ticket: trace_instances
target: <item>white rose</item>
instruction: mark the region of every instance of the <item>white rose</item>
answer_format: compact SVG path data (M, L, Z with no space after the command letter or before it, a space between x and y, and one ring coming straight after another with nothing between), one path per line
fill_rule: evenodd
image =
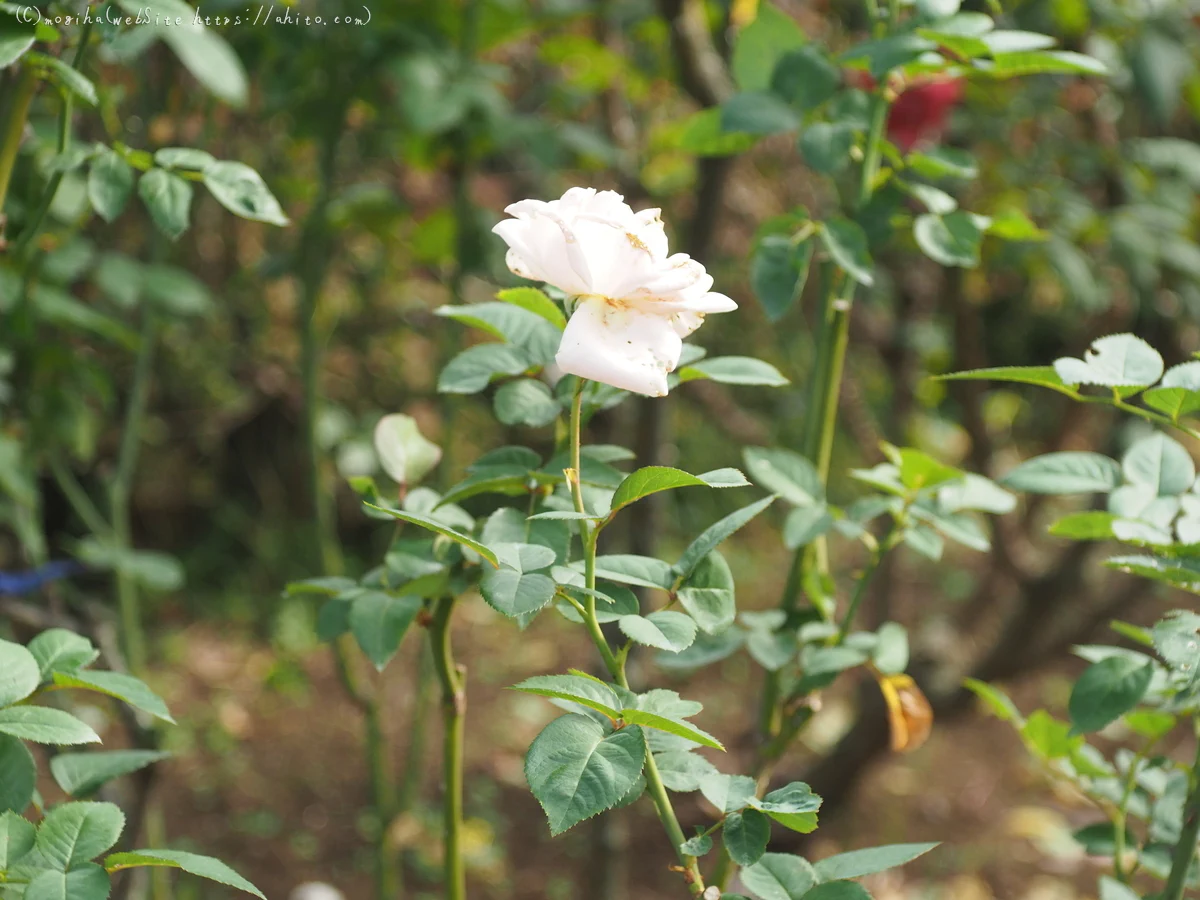
M553 285L576 298L575 310L565 329L555 362L562 371L637 393L660 397L667 394L667 374L678 366L683 339L701 325L706 314L736 310L736 303L725 295L711 291L713 280L700 263L681 253L668 256L668 244L658 208L634 213L619 193L572 187L557 201L522 200L505 208L513 218L498 223L493 230L508 244L507 265L516 275Z

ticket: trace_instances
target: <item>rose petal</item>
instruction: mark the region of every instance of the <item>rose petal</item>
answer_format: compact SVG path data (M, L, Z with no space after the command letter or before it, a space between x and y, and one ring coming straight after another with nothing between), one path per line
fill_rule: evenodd
M678 365L683 342L669 317L646 312L642 308L609 302L596 296L580 301L567 325L555 360L557 365L565 372L644 395L665 396L668 391L666 375Z

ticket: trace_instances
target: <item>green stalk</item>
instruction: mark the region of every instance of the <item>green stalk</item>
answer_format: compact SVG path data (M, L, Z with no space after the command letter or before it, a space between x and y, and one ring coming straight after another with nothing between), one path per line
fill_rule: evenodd
M0 213L2 213L28 114L28 110L37 87L37 79L31 67L23 66L19 72L12 94L7 116L3 124L3 131L0 135Z
M1189 793L1185 803L1181 834L1172 854L1172 862L1166 886L1161 896L1162 900L1183 900L1188 874L1196 855L1197 842L1200 837L1200 727L1197 727L1197 754L1189 775Z
M456 598L447 597L436 600L429 635L436 671L442 687L443 735L443 762L444 894L446 900L466 900L465 867L462 850L464 733L466 698L464 687L465 669L454 662L451 644L450 621Z
M593 525L587 520L580 520L585 566L585 583L589 590L583 608L583 615L589 634L613 680L628 691L629 685L625 668L626 654L614 654L596 618L595 581L595 561L598 539L602 524ZM696 858L683 853L680 847L687 839L681 827L649 746L646 747L644 771L648 792L681 866L690 891L697 896L704 892L705 886ZM575 389L571 411L569 427L572 470L569 475L571 490L577 513L586 514L580 480L582 399L587 380L580 378Z
M389 844L389 830L395 803L394 792L387 754L387 745L382 726L379 703L371 702L364 709L373 803L378 821L379 834L377 840L376 881L377 892L381 898L391 898L397 895L399 888L397 868L392 861L392 855Z
M147 308L143 313L139 348L135 364L134 377L123 426L116 471L109 489L112 538L119 553L127 553L132 547L131 522L131 504L132 484L140 449L142 427L148 403L151 374L158 336L157 316ZM116 578L121 644L130 672L139 676L143 674L147 662L146 643L138 588L125 566L116 566Z

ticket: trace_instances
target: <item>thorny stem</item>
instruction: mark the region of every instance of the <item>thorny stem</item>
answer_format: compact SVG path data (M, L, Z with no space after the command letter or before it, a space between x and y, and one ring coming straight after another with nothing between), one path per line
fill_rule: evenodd
M1200 725L1197 725L1197 754L1189 775L1189 793L1184 806L1181 833L1172 855L1171 867L1165 889L1161 896L1162 900L1182 900L1191 868L1196 855L1197 842L1200 837Z
M444 725L443 744L443 766L444 888L446 900L466 900L465 869L462 851L464 730L466 699L464 687L465 668L455 664L451 645L450 622L456 598L444 597L436 600L429 634L435 667L442 687L442 705Z
M603 524L592 525L589 520L581 519L580 525L585 565L585 582L588 592L583 605L583 614L588 631L612 678L621 688L630 689L625 666L627 653L614 654L596 618L595 579L595 560L598 536ZM705 885L696 858L683 853L680 847L687 839L680 825L651 751L647 745L645 757L644 773L649 793L661 822L672 844L691 892L696 895L703 894ZM579 378L574 394L569 425L571 469L568 475L576 511L586 515L580 480L582 401L586 381Z

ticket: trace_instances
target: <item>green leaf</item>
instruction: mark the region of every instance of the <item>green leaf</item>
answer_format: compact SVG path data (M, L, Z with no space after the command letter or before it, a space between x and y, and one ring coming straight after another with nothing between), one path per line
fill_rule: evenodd
M753 865L763 857L770 837L770 820L763 814L753 809L729 813L724 820L723 839L727 851L734 862L742 866Z
M582 675L560 675L536 676L524 680L510 689L545 697L571 701L599 711L615 721L620 717L621 702L612 687L604 683Z
M567 321L565 315L555 302L541 290L530 287L519 287L499 291L496 296L502 302L511 304L535 314L561 329L565 328Z
M664 785L670 790L678 792L691 792L699 790L701 781L719 774L713 765L705 758L694 752L686 750L672 750L655 754L655 759Z
M395 654L403 637L424 605L419 597L403 595L396 596L380 591L368 591L355 597L350 602L348 614L348 625L359 646L378 671L382 671Z
M16 862L33 848L35 840L36 830L34 825L12 810L6 810L0 817L0 871L8 870Z
M766 386L782 386L790 383L775 367L764 361L748 357L732 356L704 359L684 367L679 373L682 381L687 382L700 377L726 384Z
M50 74L52 80L63 89L90 106L97 106L98 98L94 84L84 75L64 61L48 55L34 52L28 54L27 62L33 63Z
M428 516L392 508L379 506L364 502L364 506L397 519L413 524L442 535L476 552L494 566L499 566L499 562L494 552L483 544L451 528L439 521Z
M994 54L990 65L979 64L982 71L996 78L1009 78L1034 74L1071 74L1101 76L1109 74L1107 68L1101 61L1090 56L1070 51L1052 50L1003 53Z
M782 318L800 296L807 280L815 244L810 238L797 243L786 235L767 235L758 243L751 261L750 278L752 288L770 320L774 322Z
M183 65L203 87L219 99L235 107L243 107L248 99L248 80L245 70L235 52L219 34L194 21L197 11L181 0L146 0L139 5L139 0L118 0L118 5L129 15L146 17L161 16L172 21L171 25L154 28L157 34L167 43ZM184 20L182 25L172 24L176 16Z
M680 604L701 630L709 635L721 632L733 622L736 614L736 607L733 593L727 589L683 587L676 593Z
M1090 665L1073 687L1069 702L1068 711L1075 731L1087 733L1100 730L1136 706L1146 693L1154 673L1154 664L1125 656L1112 656Z
M817 814L822 802L822 798L813 793L808 785L802 782L794 782L769 793L761 800L751 799L750 804L784 826L800 833L810 833L817 828Z
M1060 389L1064 389L1065 385L1052 366L1012 366L989 368L948 374L937 376L939 380L974 380L993 381L1028 384Z
M961 180L972 180L978 177L979 172L977 163L969 152L957 148L939 147L920 152L909 153L906 162L919 175L929 178L949 178Z
M200 149L183 147L168 147L157 150L154 155L154 161L159 167L181 169L197 172L202 172L217 161L210 153Z
M552 835L560 834L579 822L615 806L633 787L641 773L645 761L646 745L642 729L635 725L608 734L599 723L583 715L568 714L552 721L531 744L525 760L525 774L530 787L547 816Z
M561 342L562 334L560 329L552 325L539 316L516 305L502 302L486 302L459 306L443 306L434 311L437 315L452 318L463 323L483 330L523 351L528 361L541 365L549 363L553 360Z
M66 745L100 742L100 738L90 726L65 711L41 706L18 706L0 710L0 732L25 740L43 744Z
M842 62L865 62L871 75L878 81L882 81L890 71L915 61L924 53L936 49L936 43L912 33L900 33L876 40L870 40L857 45L844 52L841 57Z
M112 223L124 209L133 190L135 175L134 169L120 155L109 148L104 146L92 160L88 177L87 188L89 200L93 208L105 222Z
M119 750L98 752L60 753L50 759L50 769L55 781L65 793L76 796L92 793L105 783L115 778L138 771L154 763L170 757L170 753L161 751L139 750Z
M770 82L771 90L802 111L808 111L814 109L833 97L842 85L842 74L838 67L828 59L820 47L812 44L807 44L785 53L775 66Z
M835 521L826 504L820 503L809 507L800 507L792 509L785 520L783 538L785 546L792 551L810 543L828 532L834 526Z
M212 195L229 211L243 218L280 226L288 225L289 221L282 208L258 172L241 162L218 161L205 168L202 174L204 183Z
M0 733L0 811L11 810L21 814L29 805L35 792L37 776L36 764L30 752L21 740Z
M729 514L708 528L688 546L674 568L679 574L680 581L687 579L700 563L725 540L758 515L774 502L775 496L769 496ZM746 451L749 462L750 448Z
M532 364L519 349L508 344L488 343L469 347L451 359L441 371L438 381L438 391L442 393L470 394L482 391L494 378L504 375L522 375Z
M815 468L808 459L793 451L782 448L747 447L743 452L743 458L751 479L760 486L780 496L788 502L801 507L814 505L823 499L824 493L820 478Z
M679 851L682 855L694 857L701 857L710 852L713 846L713 842L711 837L707 835L698 835L680 844Z
M176 240L188 229L190 208L193 192L191 184L178 176L164 169L156 168L144 173L138 183L138 193L156 226L172 240Z
M1033 493L1060 494L1110 492L1120 484L1121 478L1120 466L1116 461L1097 453L1078 451L1066 451L1046 454L1023 462L1001 479L1001 483L1007 488Z
M507 383L500 387L494 396L494 406L497 419L502 423L508 425L524 425L532 427L540 427L548 425L555 421L563 410L547 385L534 379L522 378Z
M618 621L619 628L628 637L637 643L674 653L680 652L690 646L695 639L697 628L696 622L685 614L668 610L651 613L647 616L633 615L622 616Z
M858 883L851 881L831 881L820 884L805 895L806 900L872 900L870 893Z
M134 677L120 673L101 671L78 671L70 673L54 672L53 681L56 685L91 690L111 696L167 722L174 723L164 702L142 681Z
M830 882L858 878L888 870L903 865L936 848L939 843L907 843L881 846L847 852L829 857L814 864L814 870L820 882Z
M1096 339L1082 359L1066 357L1055 361L1054 369L1064 383L1097 385L1110 387L1129 386L1145 387L1155 384L1164 373L1164 365L1161 355L1145 341L1131 334L1116 334Z
M738 486L736 481L726 475L737 470L718 470L698 476L673 468L662 466L652 466L639 469L628 475L617 488L611 503L612 515L624 507L654 493L686 486L710 486L715 487ZM742 478L740 483L747 483Z
M980 263L980 248L988 220L963 210L958 210L944 216L928 213L918 216L914 223L914 237L923 253L941 265L968 268L976 268Z
M539 573L554 563L556 557L554 551L537 544L496 544L495 550L500 563L498 568L485 571L480 583L480 590L486 602L499 612L510 617L527 615L543 608L554 599L556 581L547 574Z
M963 685L985 703L994 715L1002 721L1010 721L1020 725L1023 720L1021 714L1012 701L1003 691L985 682L971 678L964 678Z
M756 785L755 780L747 776L718 773L701 781L700 790L705 798L720 812L729 813L746 808L755 798Z
M756 136L724 131L721 125L721 111L719 107L712 107L696 112L687 119L678 137L679 145L682 150L700 156L727 156L739 154L752 148L757 141Z
M10 66L24 55L33 46L36 36L36 22L26 22L6 9L0 9L0 70Z
M856 222L843 218L834 218L823 223L819 233L822 243L835 263L856 281L866 286L872 285L874 281L871 271L872 263L868 250L868 242L865 232Z
M1187 491L1196 479L1195 465L1188 451L1179 443L1162 433L1156 433L1143 438L1132 445L1122 458L1122 470L1126 479L1133 484L1144 485L1160 496L1174 496Z
M812 866L801 857L789 854L767 853L759 861L741 872L741 879L746 888L763 900L801 900L817 883L817 878Z
M389 477L399 485L417 484L438 465L442 457L442 450L438 445L428 440L421 432L415 419L405 414L388 414L380 419L373 432L373 444L382 467Z
M106 868L115 869L142 866L163 866L179 868L190 874L238 889L265 900L265 896L252 884L224 863L209 857L183 851L166 849L144 849L126 853L113 854L105 859Z
M735 82L741 90L751 91L764 90L771 84L774 70L781 59L787 52L806 43L806 37L796 22L790 16L768 3L760 3L757 8L757 16L739 32L732 56L731 67Z
M596 577L620 583L653 588L670 589L674 582L674 573L670 565L658 559L629 554L609 554L596 557Z
M21 645L6 641L0 639L0 707L9 706L26 698L35 691L40 681L40 670L38 662L32 653Z
M1044 710L1039 709L1034 711L1022 725L1019 731L1035 751L1047 760L1052 760L1067 757L1078 750L1084 743L1082 736L1072 735L1071 728L1068 724L1057 720Z
M810 125L802 131L798 145L803 158L810 168L817 172L828 174L836 173L847 167L851 160L851 149L854 143L854 128L844 123L830 122L818 122Z
M34 876L26 888L23 895L24 900L104 900L109 896L110 886L109 874L100 866L87 862L74 868L70 872L52 871L43 871Z
M736 94L723 103L720 109L720 124L724 132L755 135L768 135L792 131L799 127L799 120L792 108L775 94L763 91Z
M1114 538L1112 526L1117 517L1112 513L1095 510L1066 515L1053 523L1049 529L1049 533L1055 536L1079 540L1108 540Z
M120 808L111 803L75 801L61 804L51 809L38 827L35 846L48 863L59 871L65 871L89 861L110 848L117 842L125 823L125 817Z

